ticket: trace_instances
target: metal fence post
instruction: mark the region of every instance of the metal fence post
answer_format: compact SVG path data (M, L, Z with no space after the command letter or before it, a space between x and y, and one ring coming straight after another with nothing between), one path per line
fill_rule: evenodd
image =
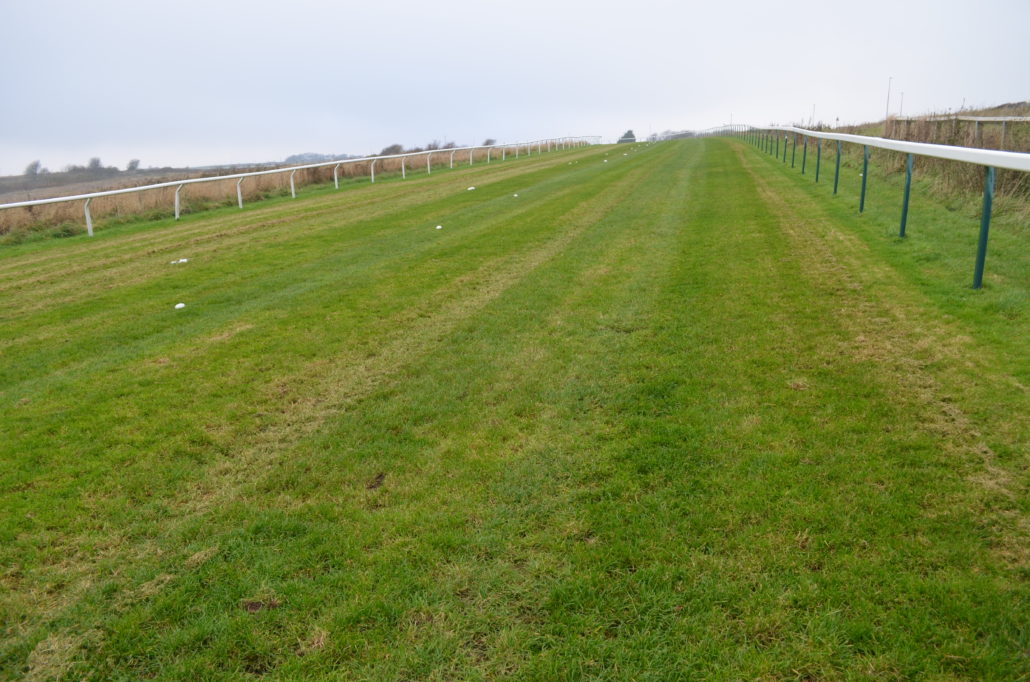
M793 141L791 155L791 168L795 168L795 163L797 140L798 135L795 132L793 136Z
M402 171L402 179L406 179L406 159L405 157L401 157Z
M341 164L337 164L333 170L333 174L335 189L339 189L338 170Z
M236 190L239 208L243 210L243 199L242 194L241 185L245 178L239 178L236 184Z
M807 149L807 137L804 137L803 148L803 155L801 169L801 174L804 175L806 171Z
M453 163L454 156L456 152L457 151L452 151L450 155L449 166L452 170L454 166Z
M819 182L821 162L821 138L817 138L817 155L815 177L815 182L818 183Z
M426 159L427 175L431 174L431 158L432 152L428 152Z
M372 160L370 166L370 174L371 182L374 183L375 181L375 165L377 160Z
M906 235L906 230L911 184L913 161L913 154L909 153L906 159L906 172L903 196L903 203L902 207L899 231L899 238L904 238Z
M89 207L90 206L91 198L87 198L84 205L84 212L87 229L88 236L93 237L93 224L91 215Z
M787 156L788 139L788 135L784 133L783 154L783 163L786 164Z
M836 195L838 191L841 150L841 142L837 139L836 144L835 171L834 180L834 185L833 194Z
M290 174L289 178L291 194L292 198L296 199L296 193L295 189L294 176L297 170L293 170Z
M868 168L869 150L867 145L863 145L863 167L859 210L861 214L864 210L865 201L867 184Z
M180 217L180 191L182 188L184 186L180 184L175 190L174 203L174 217L177 221Z
M995 167L987 166L985 172L985 178L981 222L972 289L978 289L982 287L983 275L992 205L993 199L995 175Z
M470 149L469 152L469 165L472 166L473 164L473 158L474 150Z
M775 138L775 157L778 158L779 156L779 138L777 135Z

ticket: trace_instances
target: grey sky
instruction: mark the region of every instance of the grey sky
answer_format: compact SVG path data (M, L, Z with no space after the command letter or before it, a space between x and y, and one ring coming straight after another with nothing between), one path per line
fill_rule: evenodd
M851 122L879 119L884 113L888 76L894 76L891 111L897 113L902 90L906 114L1030 99L1030 0L935 1L875 0L837 5L825 1L693 3L654 0L566 2L560 0L377 2L190 0L95 0L87 3L49 0L0 0L0 174L18 174L35 158L53 170L97 156L109 166L140 158L144 167L278 160L296 152L371 153L395 142L410 146L435 140L477 143L490 136L505 141L563 135L600 135L611 141L629 127L641 135L668 129L698 129L729 122L769 123L807 120L815 106L815 120Z

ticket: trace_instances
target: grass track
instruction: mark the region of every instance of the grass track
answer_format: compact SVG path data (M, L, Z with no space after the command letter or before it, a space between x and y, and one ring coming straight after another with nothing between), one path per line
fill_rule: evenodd
M98 237L0 251L0 396L1 612L0 674L43 678L240 677L415 679L693 679L699 677L1019 678L1028 674L1028 533L1025 306L1006 298L1007 315L991 315L993 300L949 294L948 276L880 242L868 214L861 219L738 141L659 144L622 157L622 148L593 149L371 187L194 216L179 224L122 226Z

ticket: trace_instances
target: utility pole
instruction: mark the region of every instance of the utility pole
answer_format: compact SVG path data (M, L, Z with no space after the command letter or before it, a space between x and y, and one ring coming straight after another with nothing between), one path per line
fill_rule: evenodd
M889 106L891 89L891 85L893 77L891 75L888 82L887 99L885 114L885 125L886 127L886 122L889 117Z

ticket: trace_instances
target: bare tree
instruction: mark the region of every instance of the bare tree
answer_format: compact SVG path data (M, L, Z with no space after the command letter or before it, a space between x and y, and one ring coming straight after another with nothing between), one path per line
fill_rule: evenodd
M482 146L492 146L497 144L497 141L493 138L488 138L483 141Z
M30 177L34 177L39 174L41 166L41 162L39 160L35 160L26 166L24 173L24 175Z
M126 171L131 172L139 170L140 160L138 159L131 159L126 166Z
M402 144L393 144L386 147L379 154L383 156L400 154L404 152Z

